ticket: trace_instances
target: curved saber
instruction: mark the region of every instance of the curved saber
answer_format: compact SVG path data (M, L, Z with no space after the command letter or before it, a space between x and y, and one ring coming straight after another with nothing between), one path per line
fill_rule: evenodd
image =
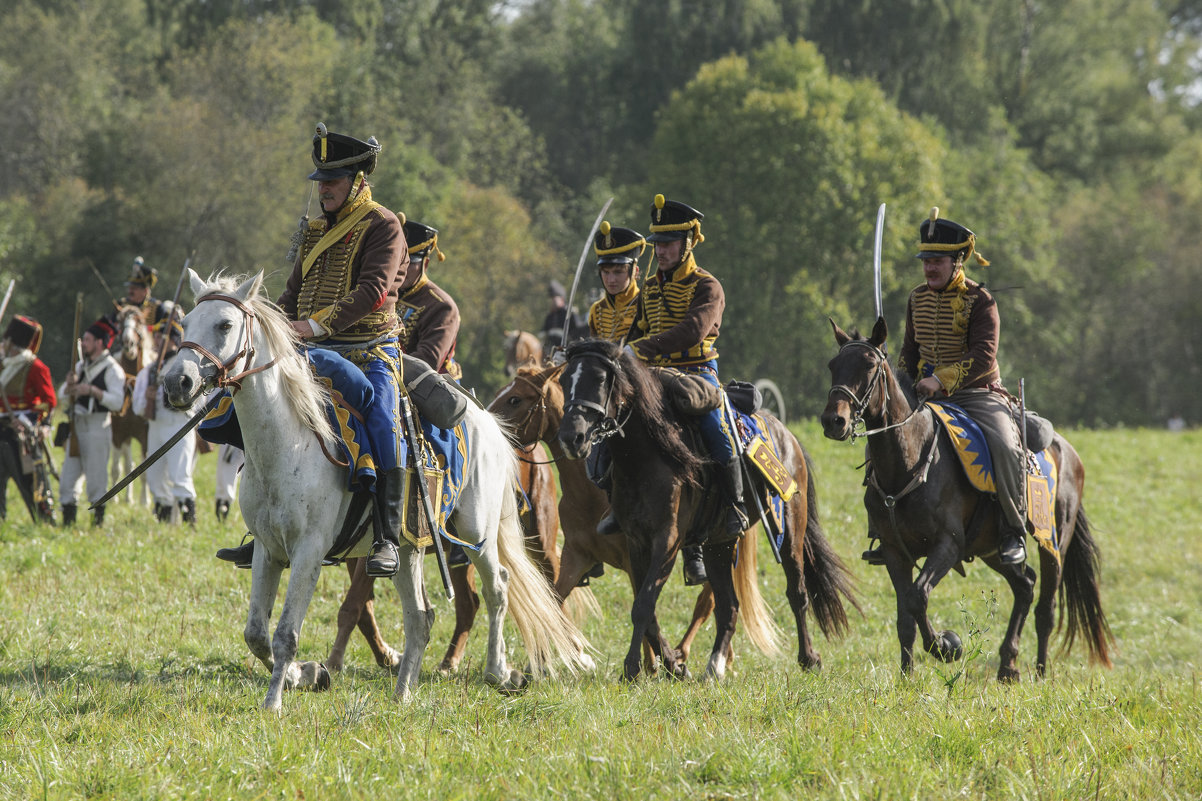
M589 249L593 242L594 237L604 217L614 198L610 197L605 203L596 218L585 242L578 264L567 302L567 313L560 348L565 350L571 326L572 303L588 253Z
M220 392L215 392L212 398L168 440L100 498L89 506L89 510L94 510L102 505L115 496L149 468L186 435L190 433L218 403L225 395Z
M876 316L878 320L883 316L882 299L882 268L881 264L882 258L882 249L886 204L882 203L877 212L873 258L874 264L874 296Z

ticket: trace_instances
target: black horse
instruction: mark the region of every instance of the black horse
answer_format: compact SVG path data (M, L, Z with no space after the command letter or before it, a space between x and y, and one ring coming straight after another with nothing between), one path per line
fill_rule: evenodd
M949 437L939 434L940 422L916 400L910 381L900 382L882 350L888 329L881 317L867 341L854 331L850 336L831 321L839 351L829 364L833 382L821 419L826 437L846 441L859 423L865 425L871 476L864 500L871 532L881 537L884 556L897 599L897 626L903 672L911 669L916 623L926 651L947 662L961 657L961 642L953 631L936 632L927 616L928 596L941 579L962 561L979 558L1005 578L1015 596L1007 631L1000 649L999 681L1017 680L1020 674L1016 662L1021 631L1034 597L1035 571L1026 564L1002 564L997 557L1000 511L996 503L970 485ZM1099 550L1082 505L1084 466L1074 448L1057 433L1049 450L1059 475L1053 509L1063 566L1046 548L1038 548L1042 580L1035 618L1038 643L1037 674L1044 676L1054 621L1053 601L1059 590L1062 613L1067 607L1066 652L1079 633L1084 633L1091 660L1110 667L1108 645L1112 638L1101 604L1099 585ZM912 571L921 557L926 558L915 582Z
M670 405L655 374L636 357L608 341L590 340L571 345L560 381L566 401L559 437L568 456L579 459L588 453L593 443L608 435L613 464L612 506L627 540L636 597L631 612L633 631L623 670L624 679L634 679L640 671L640 648L645 635L671 675L682 675L677 655L665 642L655 616L656 602L686 535L704 540L704 562L714 592L716 635L706 674L720 680L726 668L730 642L742 604L744 627L755 645L768 652L774 647L775 631L756 585L754 534L732 539L725 536L725 520L717 493L706 492L714 466L695 453L684 440L687 423ZM844 634L847 624L843 598L854 605L849 572L832 550L820 526L809 458L798 441L776 418L763 414L760 419L797 489L784 507L784 539L780 549L787 582L787 596L796 620L799 642L798 663L805 668L818 668L822 661L810 642L805 616L810 604L825 635ZM737 546L740 556L732 571Z

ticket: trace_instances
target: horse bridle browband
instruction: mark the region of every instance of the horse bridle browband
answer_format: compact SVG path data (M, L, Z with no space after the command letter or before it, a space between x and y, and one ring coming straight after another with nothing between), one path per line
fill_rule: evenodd
M243 313L245 324L244 329L245 345L225 362L203 346L190 340L181 343L179 350L189 349L193 350L215 365L216 370L212 387L219 389L231 388L231 395L241 389L241 383L244 378L272 367L278 360L278 356L266 364L251 368L249 366L253 360L255 353L253 338L254 322L257 316L253 309L236 297L220 294L211 294L198 299L196 305L209 301L220 301L232 304ZM232 376L228 374L231 367L245 355L247 369Z
M884 419L889 400L888 385L883 380L885 374L887 358L881 349L867 341L858 339L852 339L843 344L840 351L850 346L859 346L868 349L876 358L872 376L862 399L849 387L842 384L833 385L828 392L828 400L836 391L845 395L851 400L852 441L859 437L872 436L904 425L920 410L924 408L924 403L912 408L910 414L900 421L887 424L875 429L865 430L856 430L865 426L864 415L875 391L879 388L882 395L881 404L881 414Z

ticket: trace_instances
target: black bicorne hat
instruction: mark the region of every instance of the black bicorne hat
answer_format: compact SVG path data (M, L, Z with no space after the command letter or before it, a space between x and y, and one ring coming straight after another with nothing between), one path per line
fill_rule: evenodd
M157 270L146 266L141 255L135 258L131 268L130 276L126 283L127 286L133 285L142 286L152 289L157 282Z
M643 235L633 229L612 226L608 221L603 221L594 237L594 247L598 264L637 262L646 247L646 240Z
M438 229L432 227L423 223L406 219L402 213L403 229L407 244L408 253L415 257L425 257L431 249L436 253L439 261L445 260L445 256L438 247Z
M41 325L33 318L21 315L15 315L10 322L4 332L3 338L9 340L19 348L25 348L36 354L41 344L43 330Z
M312 160L317 169L307 177L312 181L327 181L345 177L352 177L360 171L367 175L374 171L381 147L373 136L365 142L343 134L329 132L324 123L318 123L313 142Z
M679 201L668 200L661 194L657 194L651 206L651 224L649 228L650 234L645 240L652 243L684 240L690 231L696 231L696 242L704 241L700 231L700 222L704 216L701 212Z
M919 224L920 250L915 257L920 259L950 256L955 260L965 261L975 253L975 234L968 228L958 223L938 216L939 211L938 207L932 207L928 219ZM977 261L983 266L988 266L988 262L977 252Z
M91 325L86 329L86 333L90 333L94 337L101 341L106 349L111 347L116 332L106 321L98 321Z

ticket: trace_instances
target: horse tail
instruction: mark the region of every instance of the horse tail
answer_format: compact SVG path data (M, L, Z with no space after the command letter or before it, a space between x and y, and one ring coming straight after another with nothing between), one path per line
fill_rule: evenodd
M824 635L828 638L844 636L848 630L848 618L843 603L844 597L857 611L863 613L854 592L854 580L850 571L830 545L820 521L810 453L803 451L807 469L807 521L803 545L804 550L803 571L805 586L809 595L813 613Z
M575 624L565 615L553 590L540 569L528 556L519 516L516 489L504 493L498 537L498 553L501 564L508 571L509 579L507 593L508 609L525 647L534 673L553 673L561 665L573 674L594 667L588 652L591 646ZM517 488L516 456L513 456L510 487Z
M778 654L781 633L759 589L758 582L757 555L758 526L753 532L742 537L738 545L737 562L732 572L734 590L739 603L739 615L745 633L754 646L766 654Z
M1083 632L1089 649L1089 661L1108 668L1112 667L1109 651L1113 636L1100 601L1100 550L1093 536L1083 505L1078 511L1072 537L1063 559L1060 601L1060 622L1064 623L1067 610L1067 622L1063 651L1068 653L1078 633Z
M603 611L594 593L587 586L573 588L569 595L564 599L563 608L566 615L578 626L591 617L603 618Z

